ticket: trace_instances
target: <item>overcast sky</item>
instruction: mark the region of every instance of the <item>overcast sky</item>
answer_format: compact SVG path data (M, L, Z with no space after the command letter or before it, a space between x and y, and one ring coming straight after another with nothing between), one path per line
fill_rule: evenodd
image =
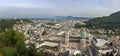
M46 17L61 16L73 16L88 17L95 17L106 16L112 13L116 12L120 10L120 0L0 0L0 17Z

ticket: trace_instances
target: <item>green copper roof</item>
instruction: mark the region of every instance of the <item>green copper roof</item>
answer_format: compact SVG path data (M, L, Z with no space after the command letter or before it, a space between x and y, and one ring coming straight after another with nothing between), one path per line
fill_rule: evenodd
M87 34L84 30L83 32L82 30L81 35L83 35L83 36Z

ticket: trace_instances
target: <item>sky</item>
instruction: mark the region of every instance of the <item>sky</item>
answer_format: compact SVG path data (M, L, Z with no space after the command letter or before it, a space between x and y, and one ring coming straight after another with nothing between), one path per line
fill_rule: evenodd
M111 14L112 13L116 12L120 10L120 0L0 0L0 17L6 17L4 18L15 17L26 17L24 18L28 17L26 18L33 17L31 18L46 17L61 16L71 16L86 17L98 17L107 16Z

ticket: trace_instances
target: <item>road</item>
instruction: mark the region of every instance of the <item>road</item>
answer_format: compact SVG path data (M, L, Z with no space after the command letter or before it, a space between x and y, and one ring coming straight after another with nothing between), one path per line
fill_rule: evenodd
M93 56L93 55L92 51L90 47L88 47L88 56Z
M91 52L93 56L98 56L98 52L96 47L93 45L91 47L90 45Z

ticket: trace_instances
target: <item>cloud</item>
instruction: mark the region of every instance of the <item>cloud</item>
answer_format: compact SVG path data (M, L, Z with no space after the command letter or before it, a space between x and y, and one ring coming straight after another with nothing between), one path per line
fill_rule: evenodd
M0 3L0 7L37 7L35 5L28 3L2 3L1 5Z
M102 16L106 16L114 12L119 11L120 7L119 8L120 4L119 5L120 1L120 0L4 0L0 1L0 14L1 12L0 16L3 17L17 17L15 16L24 17L38 17L53 16L64 16L69 15L74 16L78 16L93 17Z

